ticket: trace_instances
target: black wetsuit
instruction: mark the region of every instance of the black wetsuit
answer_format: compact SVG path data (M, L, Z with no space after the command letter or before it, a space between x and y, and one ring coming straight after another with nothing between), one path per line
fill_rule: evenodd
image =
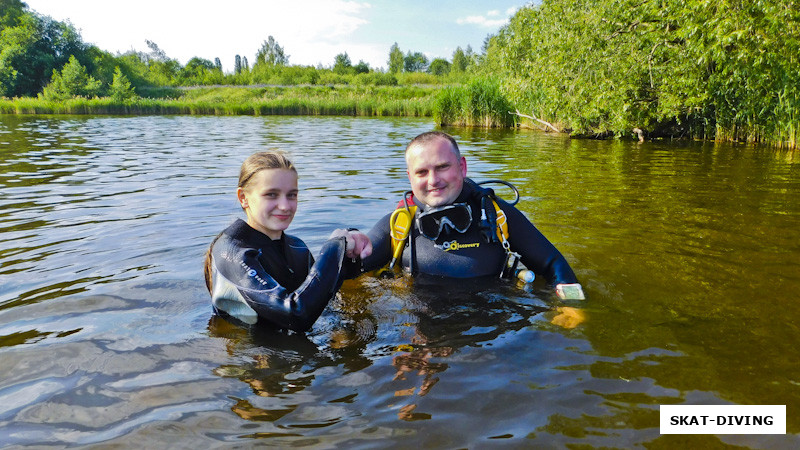
M481 195L489 192L469 179L465 179L463 188L455 203L465 202L470 205L473 217L472 224L463 234L448 228L434 241L424 236L417 230L416 219L412 228L413 245L406 245L402 258L402 266L408 269L414 252L414 272L447 277L461 278L499 275L505 261L506 253L500 242L488 242L480 227L481 217ZM495 198L498 204L507 217L511 250L520 254L522 263L538 276L543 276L550 284L577 283L577 278L565 258L520 211L501 199ZM374 270L384 266L392 259L392 253L389 220L391 213L381 219L368 233L373 245L373 254L364 260L364 270Z
M323 246L316 262L304 242L298 238L283 233L280 240L273 240L241 220L237 220L220 234L212 247L212 305L217 313L229 316L248 324L264 321L280 328L302 331L309 329L320 315L347 276L345 272L353 272L350 260L345 257L346 241L344 237L327 241Z

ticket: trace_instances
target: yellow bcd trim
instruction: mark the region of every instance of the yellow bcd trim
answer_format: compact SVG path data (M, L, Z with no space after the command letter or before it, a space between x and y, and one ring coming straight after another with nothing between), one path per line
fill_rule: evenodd
M496 202L493 200L492 202L495 208L496 212L497 235L501 242L507 241L509 234L507 219L505 214Z
M391 265L401 256L413 222L413 218L416 214L417 206L409 206L408 209L404 208L399 208L394 211L390 218L390 225L393 260Z

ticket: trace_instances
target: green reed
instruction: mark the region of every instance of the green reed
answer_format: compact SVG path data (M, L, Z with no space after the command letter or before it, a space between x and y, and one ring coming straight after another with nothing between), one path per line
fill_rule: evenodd
M162 114L225 115L339 115L362 116L432 116L436 87L397 86L293 86L288 87L222 87L186 89L177 98L139 98L123 101L117 101L110 98L74 98L62 101L55 101L38 98L0 98L0 114L84 114L139 115Z
M474 127L505 127L514 125L514 118L509 114L514 108L501 90L499 81L492 78L476 78L464 85L455 85L446 87L440 90L436 97L434 113L434 119L441 125L465 126Z

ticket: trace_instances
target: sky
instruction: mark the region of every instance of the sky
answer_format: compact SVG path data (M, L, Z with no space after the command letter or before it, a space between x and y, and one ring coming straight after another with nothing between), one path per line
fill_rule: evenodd
M147 52L146 39L155 42L168 56L184 64L193 57L208 59L220 58L224 71L232 72L236 54L247 57L251 67L262 44L271 34L289 57L289 65L332 66L336 55L346 52L354 65L363 60L374 68L387 68L389 49L396 41L403 52L423 52L430 60L440 57L450 60L456 48L470 46L479 53L486 37L497 32L519 8L527 4L527 0L418 0L394 1L375 0L355 1L333 0L226 0L213 2L198 0L138 0L134 2L121 2L105 0L23 0L33 11L60 21L69 21L81 34L83 40L113 54L134 50Z

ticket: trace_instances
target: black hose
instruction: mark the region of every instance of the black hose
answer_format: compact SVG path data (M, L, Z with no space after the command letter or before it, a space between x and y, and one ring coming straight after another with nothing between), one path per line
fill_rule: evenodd
M478 185L488 184L493 183L505 185L513 190L515 194L515 198L514 201L509 203L512 206L516 205L520 199L520 195L518 189L514 185L509 182L502 180L488 180L475 183Z

